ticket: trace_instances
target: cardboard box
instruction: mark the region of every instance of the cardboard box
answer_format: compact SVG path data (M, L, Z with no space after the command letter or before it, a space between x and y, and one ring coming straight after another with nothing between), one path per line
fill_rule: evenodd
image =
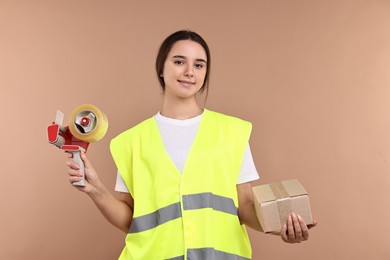
M286 180L279 182L268 184L260 185L252 187L257 216L265 233L272 232L279 232L290 214L293 213L300 215L305 221L307 225L312 224L313 222L310 205L308 194L298 180L295 179L291 180Z

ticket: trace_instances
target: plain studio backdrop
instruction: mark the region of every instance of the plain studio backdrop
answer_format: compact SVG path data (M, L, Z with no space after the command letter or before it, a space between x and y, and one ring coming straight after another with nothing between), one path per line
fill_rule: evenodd
M161 104L161 93L154 70L154 60L161 41L172 32L181 29L191 29L201 34L209 44L212 54L211 90L205 107L251 121L254 128L250 142L255 162L261 178L256 184L296 178L305 186L310 196L313 214L320 224L311 232L309 241L294 245L283 243L279 237L267 235L249 230L253 251L253 259L379 260L390 259L390 48L390 0L336 0L184 1L101 1L36 1L0 0L0 50L1 170L0 259L10 260L29 259L117 259L123 247L125 234L111 226L102 216L87 196L74 189L68 182L66 174L66 154L48 143L45 128L53 122L57 108L64 111L66 120L75 108L85 103L94 104L107 114L110 127L105 138L90 146L88 153L103 182L113 191L117 171L109 151L109 142L116 135L157 112Z

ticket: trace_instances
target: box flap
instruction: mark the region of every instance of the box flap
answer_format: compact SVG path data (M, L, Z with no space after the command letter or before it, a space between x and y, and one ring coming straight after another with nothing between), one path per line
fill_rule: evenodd
M297 179L291 179L293 180L288 180L282 181L282 184L289 195L291 197L299 196L303 195L307 195L307 192Z
M253 193L254 196L257 202L261 204L262 203L276 200L276 198L272 190L269 186L270 185L257 185L259 186L252 187ZM261 193L261 197L260 195Z

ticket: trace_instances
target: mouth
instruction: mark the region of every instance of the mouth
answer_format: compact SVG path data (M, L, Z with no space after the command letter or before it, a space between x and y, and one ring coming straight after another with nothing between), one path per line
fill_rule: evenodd
M195 84L195 82L184 80L177 80L182 87L187 88L192 88Z
M189 84L195 84L195 82L183 80L177 80L179 83L191 85Z

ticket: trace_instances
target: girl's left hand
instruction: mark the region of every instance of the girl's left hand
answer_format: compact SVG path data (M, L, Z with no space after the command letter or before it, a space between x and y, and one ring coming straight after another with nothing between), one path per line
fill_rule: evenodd
M302 217L299 216L294 213L292 213L288 218L286 222L283 226L280 233L282 240L287 243L300 243L300 242L308 240L309 236L309 230L317 225L317 223L314 219L313 224L309 225L306 225L306 224Z

